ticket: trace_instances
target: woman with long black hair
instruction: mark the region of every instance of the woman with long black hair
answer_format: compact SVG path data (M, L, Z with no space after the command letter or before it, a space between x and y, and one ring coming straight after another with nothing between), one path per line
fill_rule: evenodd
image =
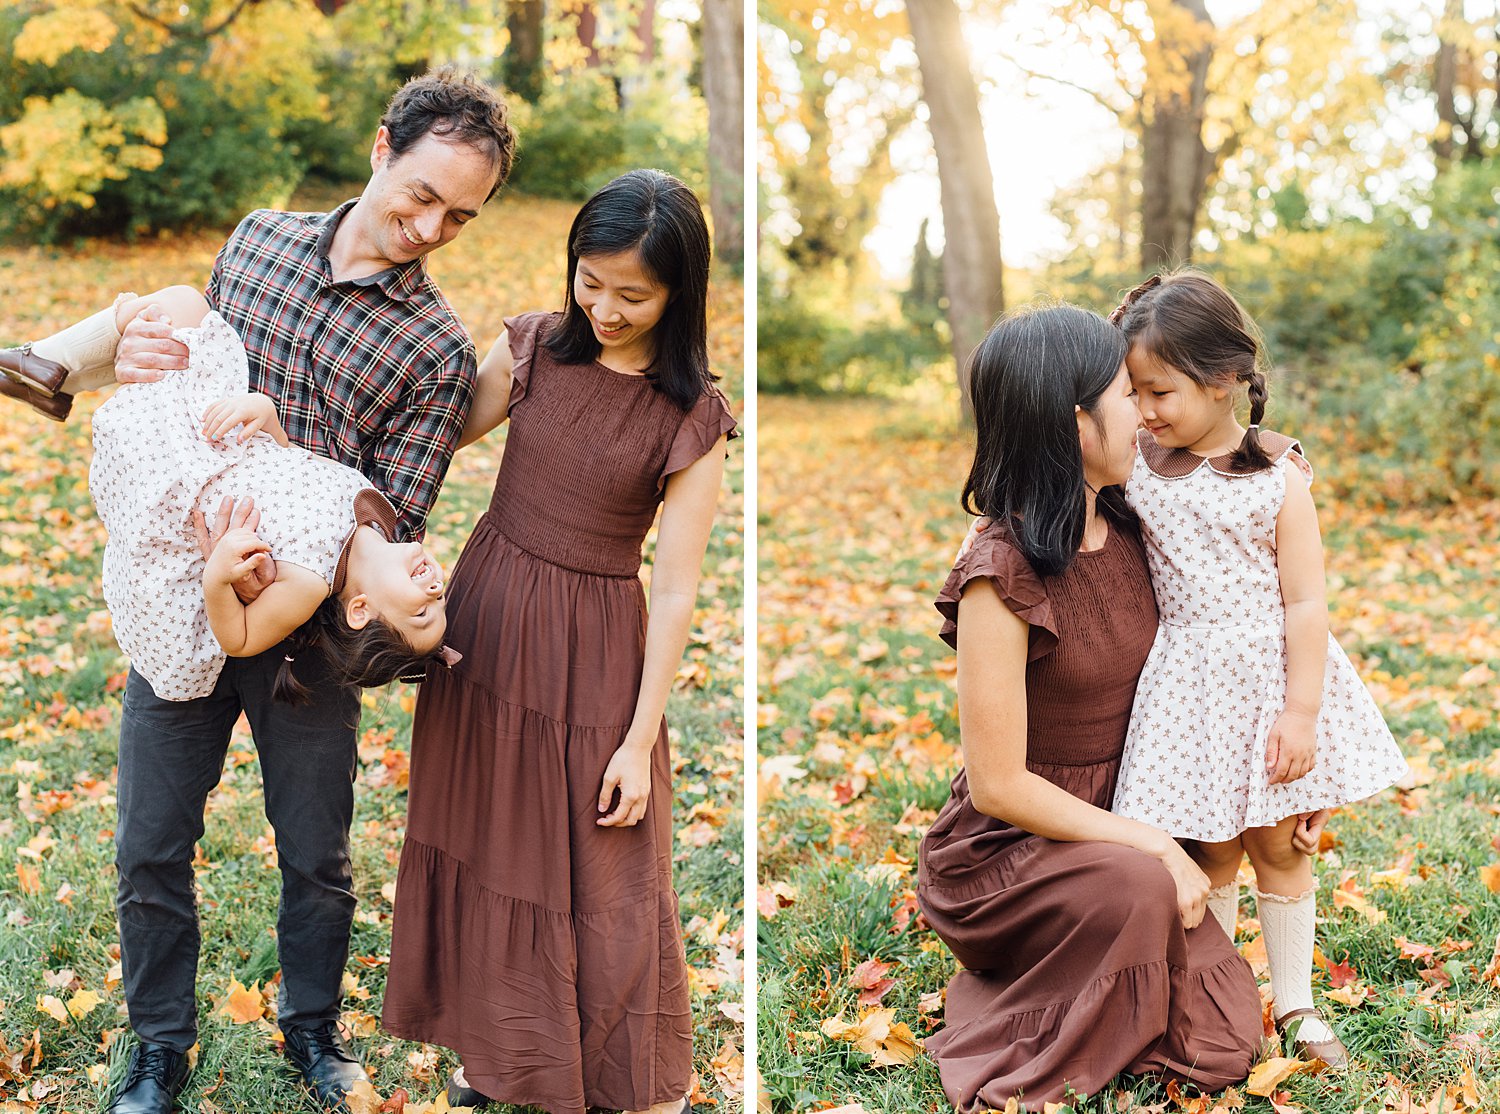
M687 972L671 875L672 770L663 712L684 648L734 422L708 368L705 331L710 242L699 201L685 185L660 171L634 171L611 182L583 206L568 237L565 309L513 317L482 365L464 443L510 421L495 494L451 576L448 642L465 657L424 684L415 716L407 837L399 872L384 1023L396 1035L454 1048L464 1063L449 1084L450 1105L479 1106L498 1101L572 1114L593 1107L664 1114L686 1109L692 1047ZM660 506L649 616L639 572L642 545Z
M925 1042L958 1109L1000 1108L1017 1095L1033 1110L1074 1090L1091 1095L1120 1073L1155 1074L1214 1088L1246 1078L1261 1041L1260 1001L1251 971L1213 918L1204 919L1208 879L1179 844L1161 831L1109 812L1138 678L1158 628L1156 607L1141 540L1120 491L1134 460L1139 418L1125 364L1126 340L1104 317L1060 304L1003 319L978 346L969 369L978 443L963 499L988 525L960 555L936 603L946 621L941 636L956 648L964 767L922 846L918 895L924 915L962 964L947 991L945 1028Z

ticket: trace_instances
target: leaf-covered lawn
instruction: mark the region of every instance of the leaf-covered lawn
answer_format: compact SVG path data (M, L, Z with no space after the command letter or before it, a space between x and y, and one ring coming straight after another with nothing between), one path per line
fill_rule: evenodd
M93 1111L123 1072L126 1028L113 906L114 764L124 661L113 642L98 582L104 535L88 495L89 420L98 399L80 403L67 427L57 427L8 402L0 413L0 794L0 934L0 1110ZM693 981L698 1110L738 1110L742 1083L742 703L743 455L736 445L705 572L689 650L668 712L676 761L676 874ZM254 745L242 720L231 746L222 782L212 795L197 864L204 938L199 972L200 1046L182 1110L255 1114L316 1109L278 1053L274 1016L277 964L273 932L279 880L273 834L264 818ZM399 686L366 694L353 842L357 907L343 1018L383 1098L405 1089L411 1114L436 1106L453 1059L440 1050L391 1039L378 1027L396 866L403 833L412 689ZM0 284L6 292L0 344L39 336L106 304L123 288L142 292L177 282L203 283L226 230L135 245L90 242L71 249L0 248ZM433 271L484 352L510 314L559 306L565 278L563 247L574 206L505 195L433 261ZM438 558L449 568L487 501L504 440L497 435L458 455L432 519L429 538ZM742 287L720 276L713 292L712 358L738 408L742 375ZM325 209L343 196L326 192L297 199L306 208Z
M957 503L972 445L948 409L907 402L762 399L759 412L760 628L759 1066L770 1110L910 1111L947 1110L934 1065L914 1043L942 1024L942 993L955 962L915 911L914 886L918 840L944 800L958 759L953 653L936 638L940 620L932 605L968 523ZM1316 995L1357 1061L1348 1073L1306 1074L1295 1061L1270 1050L1248 1085L1210 1097L1131 1080L1071 1106L1074 1111L1314 1112L1333 1114L1500 1110L1500 724L1498 720L1500 503L1382 509L1359 500L1366 484L1309 435L1326 544L1332 627L1373 692L1413 767L1411 785L1335 815L1316 868L1320 886ZM1237 941L1269 992L1253 902L1243 890ZM1315 435L1314 418L1294 432Z

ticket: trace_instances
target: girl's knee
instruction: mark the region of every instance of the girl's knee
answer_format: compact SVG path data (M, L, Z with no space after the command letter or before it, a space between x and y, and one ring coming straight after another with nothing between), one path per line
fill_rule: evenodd
M202 292L192 286L178 285L165 288L153 295L148 296L148 300L162 306L176 327L192 327L200 323L210 308Z
M1293 870L1308 862L1308 858L1292 844L1291 836L1295 818L1290 822L1285 822L1269 827L1247 829L1241 838L1254 866L1262 866L1281 871Z
M174 327L183 328L197 326L209 311L210 307L201 291L191 286L175 285L141 296L134 296L119 303L116 307L116 324L121 329L149 306L156 306L166 314Z
M1245 852L1241 840L1237 838L1232 840L1221 842L1193 841L1186 846L1187 853L1206 871L1221 870L1233 867L1237 868Z

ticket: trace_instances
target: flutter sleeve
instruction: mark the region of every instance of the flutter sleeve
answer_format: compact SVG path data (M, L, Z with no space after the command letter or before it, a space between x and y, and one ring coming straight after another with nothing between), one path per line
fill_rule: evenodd
M673 439L657 482L658 493L662 492L670 475L687 467L705 455L726 433L732 440L736 435L737 425L724 395L715 387L709 386L684 419Z
M533 364L533 357L544 330L559 315L548 312L533 312L504 319L506 334L512 357L512 384L508 402L508 410L525 396Z
M1004 529L991 525L976 537L970 548L958 558L935 602L944 620L939 636L952 647L957 649L957 628L960 598L967 584L980 577L988 577L1006 607L1029 625L1029 662L1051 653L1058 643L1058 633L1050 602L1041 579Z

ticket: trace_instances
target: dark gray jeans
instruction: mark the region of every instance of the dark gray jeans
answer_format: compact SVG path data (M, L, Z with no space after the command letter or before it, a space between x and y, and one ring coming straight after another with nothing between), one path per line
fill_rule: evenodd
M279 1023L283 1028L337 1019L354 905L349 850L359 708L359 691L316 677L311 704L295 706L274 701L270 691L284 652L280 647L252 658L228 659L212 695L189 701L162 701L132 668L125 691L120 740L116 839L117 903L124 985L131 1026L141 1039L184 1051L196 1041L197 1009L194 986L200 940L192 863L196 841L203 835L206 797L219 781L232 729L243 709L251 726L262 769L266 815L275 830L282 882L277 930L282 979ZM303 665L298 672L305 684L313 670Z

